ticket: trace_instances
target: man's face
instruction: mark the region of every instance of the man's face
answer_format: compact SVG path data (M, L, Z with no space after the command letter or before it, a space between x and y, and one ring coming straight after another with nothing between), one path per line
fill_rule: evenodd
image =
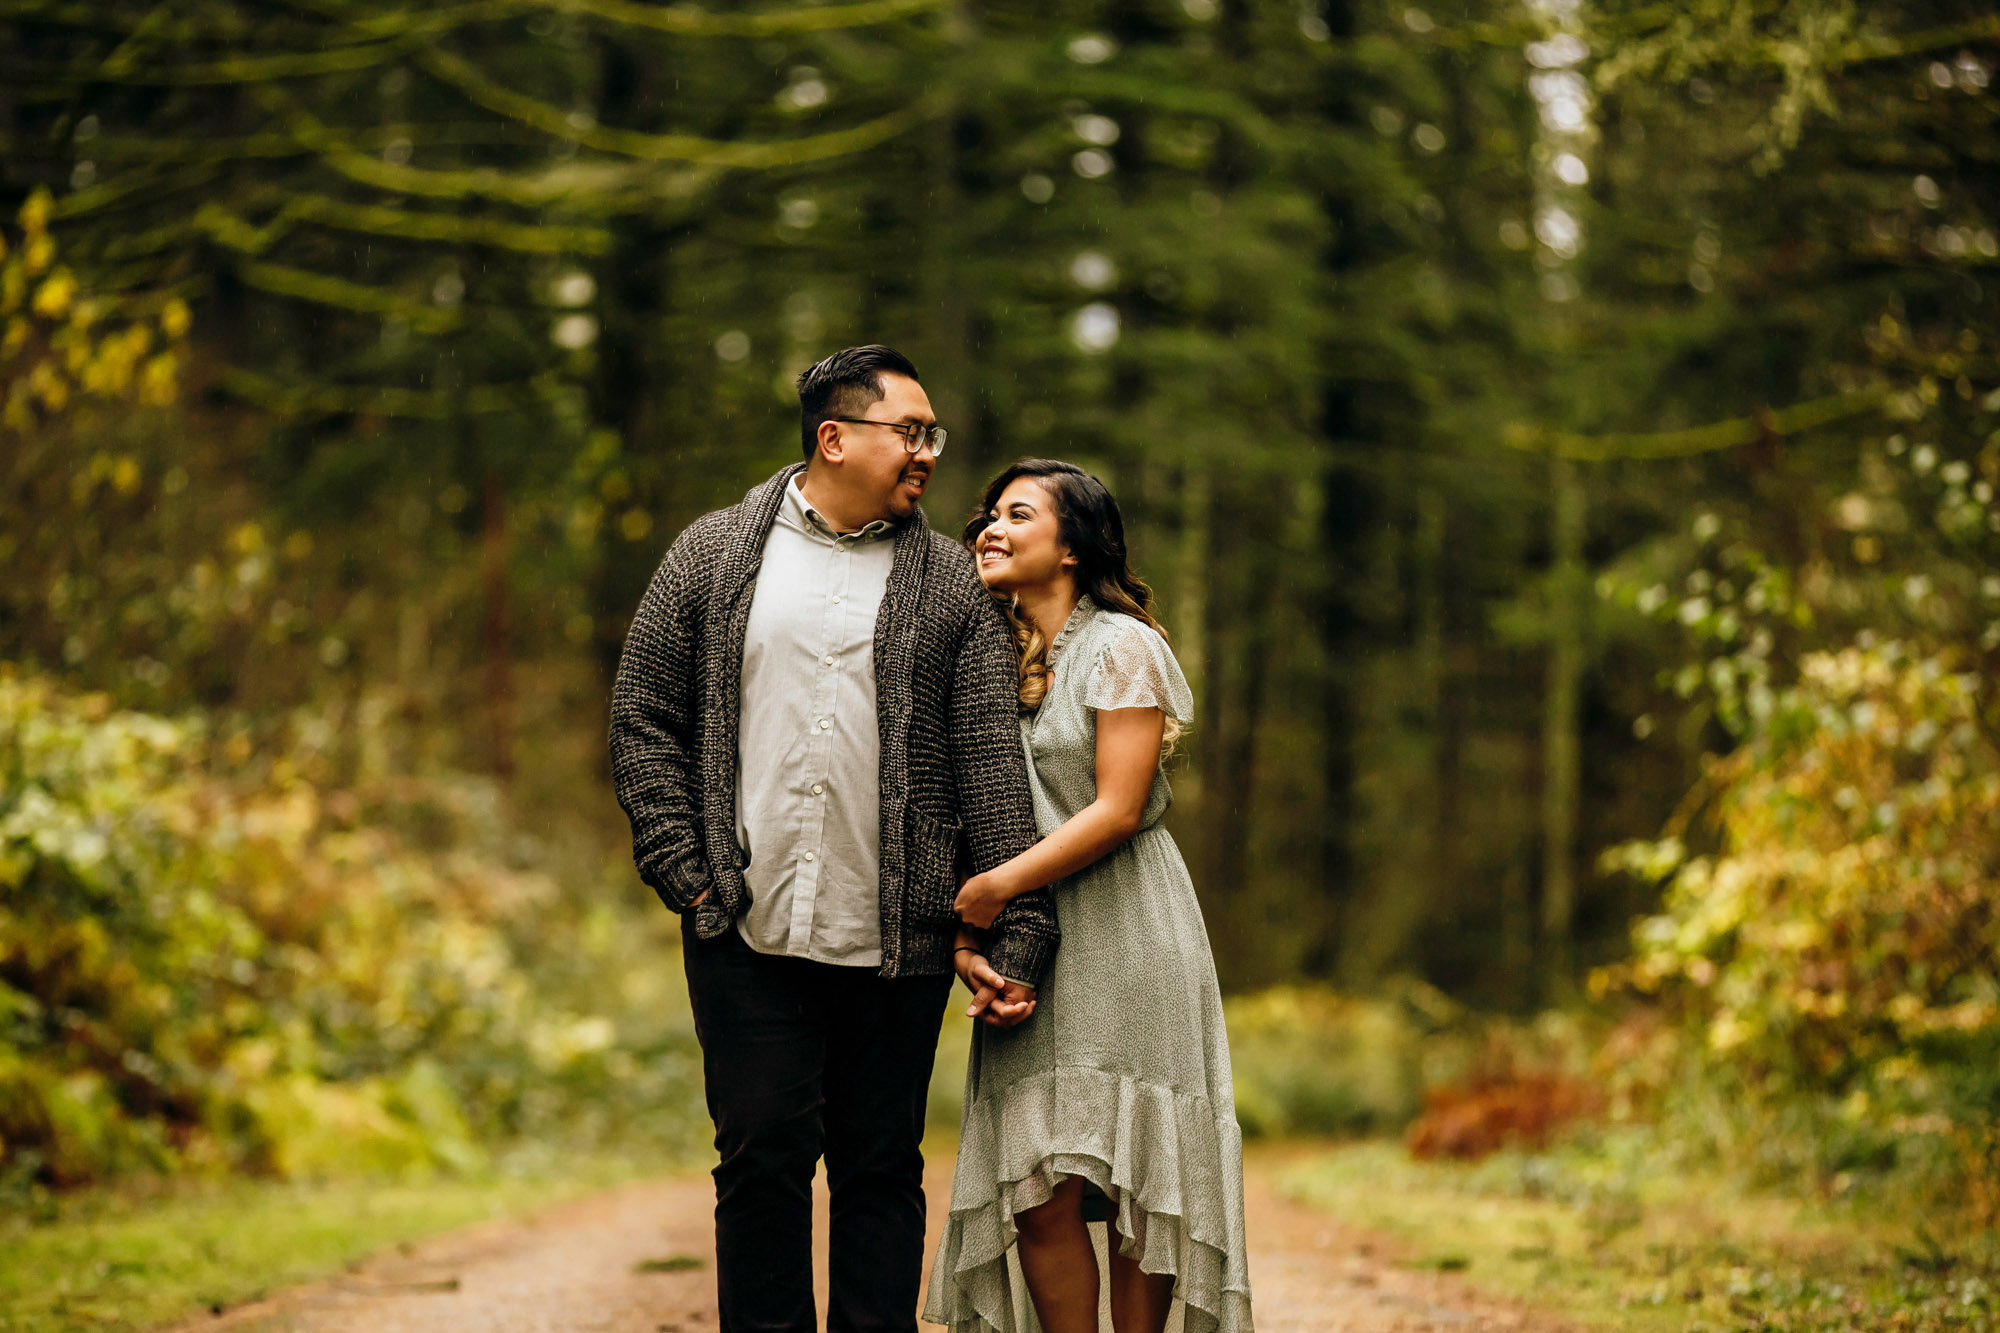
M840 469L842 483L857 500L873 504L882 517L900 521L913 513L926 487L936 460L927 444L914 454L906 452L903 435L880 425L846 423L838 425L841 452ZM883 372L878 377L885 396L852 415L876 422L933 426L936 419L922 385L904 376Z

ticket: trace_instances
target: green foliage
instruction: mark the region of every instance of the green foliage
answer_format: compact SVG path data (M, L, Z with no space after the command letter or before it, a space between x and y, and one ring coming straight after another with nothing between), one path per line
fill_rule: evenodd
M2000 751L1982 721L1983 693L1976 677L1892 643L1806 657L1796 686L1773 695L1746 743L1708 771L1719 844L1713 855L1691 855L1681 839L1625 846L1608 858L1614 866L1668 879L1664 910L1635 927L1633 961L1598 975L1600 988L1623 984L1662 997L1688 1018L1700 1062L1780 1117L1791 1107L1805 1114L1813 1166L1825 1174L1901 1163L1943 1171L1958 1198L1992 1208L1991 1145L2000 1099L2000 939L1995 930L1994 831L2000 812Z
M1807 1330L1895 1329L1921 1333L1992 1330L2000 1317L1991 1246L1961 1240L1941 1246L1925 1210L1892 1211L1844 1200L1816 1201L1752 1191L1676 1156L1674 1140L1646 1129L1576 1139L1547 1154L1500 1153L1474 1166L1408 1160L1386 1144L1358 1144L1306 1159L1281 1178L1287 1191L1350 1222L1387 1232L1399 1242L1403 1262L1422 1268L1463 1267L1471 1280L1596 1327L1640 1333L1713 1333L1741 1329Z
M59 249L49 227L54 204L46 189L34 192L18 210L19 234L12 244L0 232L0 331L0 432L19 436L68 408L78 394L109 404L169 405L177 396L182 347L191 323L187 304L175 296L157 300L113 301L80 291L77 274L57 263ZM123 326L112 327L108 317L126 315Z
M562 924L562 891L547 873L508 855L490 787L468 779L326 789L302 775L309 734L289 750L260 755L195 723L114 710L102 696L74 696L37 677L0 676L0 1145L10 1177L69 1185L131 1170L255 1169L293 1176L470 1169L486 1145L522 1135L599 1137L633 1129L675 1138L698 1112L684 1004L652 956L667 950L657 933L633 930L605 905Z
M42 1199L35 1208L0 1212L0 1331L7 1333L70 1333L81 1328L112 1330L160 1328L262 1297L292 1284L322 1278L375 1253L464 1225L522 1214L582 1193L630 1181L633 1161L567 1153L531 1166L510 1162L468 1176L408 1182L354 1179L307 1183L235 1179L126 1182Z
M1399 1003L1343 997L1322 988L1279 987L1230 998L1226 1003L1238 1118L1247 1137L1275 1137L1396 1131L1411 1120L1421 1106L1423 1033L1418 1017Z

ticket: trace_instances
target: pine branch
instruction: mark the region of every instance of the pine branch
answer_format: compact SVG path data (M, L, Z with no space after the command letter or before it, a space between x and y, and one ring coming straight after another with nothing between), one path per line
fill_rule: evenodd
M345 311L404 320L417 332L429 334L442 333L461 326L465 322L461 311L422 304L385 290L320 273L262 261L247 260L236 264L234 271L245 284L263 291Z
M1835 68L1873 61L1899 59L1983 41L2000 41L2000 14L1992 14L1980 18L1899 35L1884 35L1857 39L1846 46L1828 67Z
M663 6L634 3L629 0L553 0L547 7L562 11L586 13L605 20L688 36L764 37L819 32L883 24L939 9L942 0L863 0L859 3L833 4L750 14L714 14L685 5Z
M1799 403L1778 412L1766 411L1684 430L1652 434L1578 435L1520 423L1502 428L1501 441L1510 448L1586 461L1647 460L1686 457L1793 435L1881 409L1889 402L1894 392L1884 385Z
M218 378L221 388L253 404L284 415L364 415L446 421L469 415L488 415L531 408L561 387L554 375L539 375L527 385L479 385L453 391L427 391L388 386L365 387L320 385L288 385L274 378L239 367L227 367Z
M187 87L233 85L306 78L376 67L399 57L404 49L400 43L385 42L368 45L342 46L320 51L236 56L214 61L171 66L148 65L131 58L108 60L102 65L79 65L54 71L36 70L34 76L67 85L114 83L130 85ZM27 77L18 65L7 72L10 79Z
M559 206L586 207L597 213L646 210L667 203L685 203L712 185L716 171L702 168L666 173L647 163L566 163L526 174L490 168L428 169L390 163L373 154L362 152L279 89L265 85L252 90L267 109L282 117L294 140L318 156L323 165L357 183L394 193L443 200L487 199L533 210Z
M419 241L434 241L456 246L480 246L538 255L601 254L610 250L613 238L605 229L586 226L515 224L493 219L421 212L389 206L356 204L322 195L309 193L289 195L268 222L257 227L212 201L203 205L192 221L192 228L247 256L261 255L306 222L341 230Z
M611 233L601 227L518 224L491 219L419 212L386 206L353 204L322 195L304 194L291 197L284 210L290 217L348 231L465 246L481 246L539 255L606 254L614 244Z
M901 134L927 118L936 94L929 94L903 108L851 128L788 141L742 143L673 134L662 135L581 123L568 111L500 85L463 58L435 48L413 53L412 62L480 106L561 139L568 139L598 150L648 161L673 161L733 168L765 169L803 164L867 150Z
M339 19L358 33L380 38L438 34L462 26L548 12L586 15L609 22L681 36L713 38L786 36L881 25L939 9L942 0L860 0L856 3L817 5L746 14L710 13L686 4L665 5L637 3L632 0L483 0L413 16L406 12L368 13L328 0L307 0L311 8Z

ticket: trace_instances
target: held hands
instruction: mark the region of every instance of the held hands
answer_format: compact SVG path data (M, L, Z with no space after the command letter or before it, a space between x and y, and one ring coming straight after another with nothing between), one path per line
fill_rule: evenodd
M1035 989L1002 977L993 969L985 956L977 951L978 945L961 933L958 950L954 955L954 969L973 997L966 1012L968 1016L998 1028L1007 1028L1017 1025L1032 1015L1037 1001Z

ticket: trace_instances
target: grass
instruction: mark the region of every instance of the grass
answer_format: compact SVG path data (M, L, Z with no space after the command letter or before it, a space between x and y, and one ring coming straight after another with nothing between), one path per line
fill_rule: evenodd
M50 1197L0 1211L0 1330L10 1333L143 1329L250 1301L279 1288L329 1275L376 1252L485 1219L518 1215L663 1169L665 1162L643 1166L604 1156L464 1179L442 1178L410 1183L354 1182L303 1184L243 1180L158 1183Z
M332 1275L372 1254L487 1219L520 1216L574 1197L643 1177L706 1165L706 1146L689 1143L676 1157L668 1146L645 1160L614 1156L515 1158L502 1169L467 1177L435 1177L419 1181L340 1180L309 1184L237 1179L150 1181L66 1193L0 1196L0 1333L72 1333L151 1328L242 1304L290 1286ZM963 992L956 992L942 1030L932 1085L926 1152L949 1155L954 1151L971 1024L962 1018ZM665 1272L700 1264L700 1260L678 1255L649 1261Z
M1477 1283L1590 1326L1642 1333L1719 1333L1723 1330L1993 1330L2000 1327L2000 1283L1991 1238L1941 1242L1931 1233L1937 1219L1887 1216L1847 1203L1787 1199L1742 1190L1653 1156L1645 1135L1611 1136L1544 1155L1503 1153L1476 1165L1413 1162L1396 1143L1365 1142L1304 1158L1280 1177L1287 1193L1351 1222L1396 1236L1412 1249L1414 1266L1466 1272Z

